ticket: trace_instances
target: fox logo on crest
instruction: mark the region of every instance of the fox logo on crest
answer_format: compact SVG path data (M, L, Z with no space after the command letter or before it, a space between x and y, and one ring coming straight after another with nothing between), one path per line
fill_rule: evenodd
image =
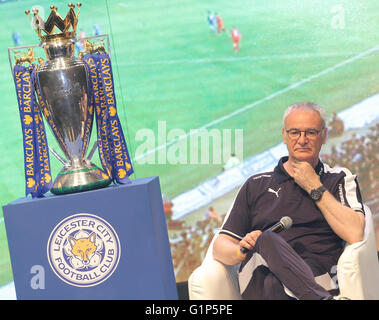
M94 266L98 265L99 261L99 254L96 253L97 246L95 245L96 239L96 235L93 231L88 237L81 238L77 240L73 237L69 236L67 239L71 247L71 252L73 255L70 260L73 267L80 268L88 266Z

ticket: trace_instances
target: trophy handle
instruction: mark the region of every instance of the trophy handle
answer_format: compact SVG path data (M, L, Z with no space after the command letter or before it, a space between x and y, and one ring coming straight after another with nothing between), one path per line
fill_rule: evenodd
M30 45L28 46L9 47L8 50L8 55L10 66L13 75L14 66L15 64L19 64L28 63L31 65L34 61L39 59L34 57L34 52L33 50L40 47L40 45ZM30 53L30 55L27 54Z
M98 35L90 36L76 39L77 42L81 42L85 44L87 42L89 41L89 48L85 45L84 46L84 50L79 52L78 55L79 59L82 59L83 55L87 53L89 53L100 52L104 50L106 52L111 56L111 50L109 36L108 34L100 34ZM101 41L99 42L103 45L95 45L96 41Z

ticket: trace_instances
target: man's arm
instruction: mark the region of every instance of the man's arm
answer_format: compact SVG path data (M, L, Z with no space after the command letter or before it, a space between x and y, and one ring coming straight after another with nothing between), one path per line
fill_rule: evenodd
M342 239L351 244L357 242L362 241L363 237L365 223L365 219L363 213L354 210L342 204L334 198L334 197L329 191L325 191L321 199L316 202L317 205L323 214L328 223L336 234Z
M355 211L339 202L329 191L325 191L320 200L316 201L316 204L324 216L326 220L335 233L342 239L350 244L361 241L363 239L363 235L365 223L365 219L363 213ZM293 173L294 173L293 177L296 183L307 192L310 193L312 189L316 189L321 186L320 178L309 163L305 162L295 162L292 167Z

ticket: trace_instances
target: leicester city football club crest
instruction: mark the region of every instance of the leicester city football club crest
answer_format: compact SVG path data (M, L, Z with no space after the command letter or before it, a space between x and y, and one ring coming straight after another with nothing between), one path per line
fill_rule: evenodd
M68 217L60 222L54 229L49 238L47 246L47 254L50 265L55 274L62 280L67 283L74 286L85 287L95 286L109 278L117 268L121 253L121 249L119 239L113 227L106 221L98 216L86 213L80 213Z

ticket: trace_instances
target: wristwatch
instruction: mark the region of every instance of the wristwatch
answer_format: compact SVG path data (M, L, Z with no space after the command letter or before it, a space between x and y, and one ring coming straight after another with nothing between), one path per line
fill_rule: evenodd
M312 200L316 201L320 200L323 194L327 189L322 184L319 188L311 190L310 195L310 196L312 199Z

